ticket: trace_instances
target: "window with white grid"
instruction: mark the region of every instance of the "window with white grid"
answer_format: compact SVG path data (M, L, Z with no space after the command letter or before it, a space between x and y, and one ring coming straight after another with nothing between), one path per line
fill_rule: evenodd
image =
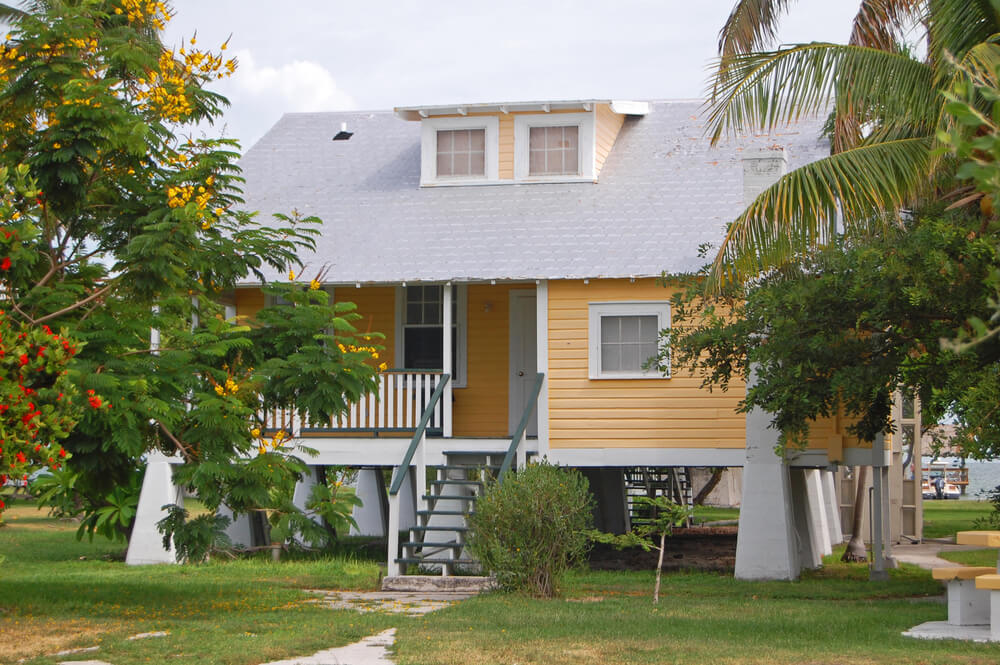
M457 130L437 130L437 177L441 178L456 177L485 177L486 141L486 129L459 129Z
M528 172L530 176L559 175L579 175L579 125L564 126L529 127L529 165Z
M589 303L589 374L591 379L622 378L669 378L669 358L661 340L661 331L670 327L669 303L660 301L638 301L614 303Z

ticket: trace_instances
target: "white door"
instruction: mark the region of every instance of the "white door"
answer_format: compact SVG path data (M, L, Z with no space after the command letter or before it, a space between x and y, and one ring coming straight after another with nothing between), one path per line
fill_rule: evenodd
M512 290L510 294L509 367L510 374L509 391L509 433L513 434L520 421L531 395L537 373L537 355L536 296L534 290ZM537 436L537 407L532 414L525 433L529 436Z

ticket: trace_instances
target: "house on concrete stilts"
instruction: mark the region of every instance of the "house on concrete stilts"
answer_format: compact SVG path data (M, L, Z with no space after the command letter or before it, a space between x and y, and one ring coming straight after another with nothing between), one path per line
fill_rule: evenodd
M418 560L435 564L446 574L463 563L464 518L488 473L510 453L515 467L536 456L583 471L597 499L597 526L622 533L632 522L630 499L644 483L683 490L685 468L745 467L737 575L754 578L794 578L843 538L834 472L839 464L871 464L872 452L847 435L841 418L818 424L809 448L786 459L775 458L768 416L735 412L745 387L709 392L683 367L645 362L661 349L660 331L671 327L671 282L660 275L693 272L702 264L701 246L719 242L727 223L780 174L828 153L818 119L767 135L736 137L710 148L699 101L653 102L590 99L580 100L402 107L388 112L287 113L243 158L246 206L265 215L293 210L323 219L322 234L300 278L319 276L335 300L356 302L362 329L386 334L380 390L321 428L307 427L292 414L269 414L270 421L318 451L311 464L357 466L364 507L356 516L363 532L389 536L389 572L399 572ZM266 302L259 284L245 283L233 293L231 315L251 318ZM143 494L143 520L153 520L169 487ZM157 558L144 539L129 550L133 563ZM232 535L250 541L252 525L238 519Z

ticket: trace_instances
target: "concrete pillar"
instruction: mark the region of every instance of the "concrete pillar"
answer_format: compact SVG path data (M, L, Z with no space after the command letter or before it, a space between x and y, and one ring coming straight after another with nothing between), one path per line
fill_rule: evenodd
M161 507L167 504L180 504L181 498L178 489L173 483L171 463L168 458L157 451L149 454L136 514L136 518L126 557L126 564L131 565L141 565L163 563L177 563L172 548L164 548L162 535L157 529L156 524L168 514Z
M827 519L825 494L820 469L807 469L805 473L805 477L810 513L810 526L814 545L818 547L818 551L823 556L832 554L832 546Z
M584 468L580 470L589 483L590 490L596 500L594 510L594 523L596 528L609 533L622 534L629 530L630 526L627 502L625 494L624 470L619 468Z
M225 531L225 533L232 545L245 547L249 548L255 546L251 524L248 515L244 514L234 517L232 510L223 503L217 511L219 515L227 517L231 520Z
M806 480L806 469L798 468L791 468L790 473L791 499L793 511L793 521L799 565L803 568L816 569L822 565L821 545L819 544L813 527L809 495Z
M799 578L800 567L794 533L789 469L786 463L774 453L779 433L770 428L770 416L760 409L754 409L746 416L746 462L744 467L742 504L738 532L735 572L736 579L777 580L790 580Z
M842 526L840 518L840 505L836 489L836 474L832 471L823 470L821 473L823 488L824 505L827 513L827 524L831 546L835 546L843 542L843 535Z
M292 500L294 505L302 511L306 511L306 506L313 488L317 484L316 473L316 467L310 465L300 481L296 482Z
M379 482L383 470L377 468L373 469L360 469L355 485L356 496L362 501L362 505L354 508L352 514L358 526L351 528L351 535L357 535L381 537L385 535L385 517L383 513L383 505L385 501L379 495L380 491L384 494L384 482Z

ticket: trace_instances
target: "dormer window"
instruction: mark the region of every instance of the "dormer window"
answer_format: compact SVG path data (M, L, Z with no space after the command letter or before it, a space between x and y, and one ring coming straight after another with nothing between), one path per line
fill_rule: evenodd
M422 124L421 155L421 185L483 184L497 181L499 176L497 167L498 121L496 117L486 116L467 116L463 117L438 117L425 119Z
M530 176L580 175L579 152L579 125L539 127L529 127L529 166L528 171Z
M592 112L576 113L520 114L514 118L514 180L522 182L570 182L595 180L595 118Z
M437 177L441 178L450 177L485 177L485 129L463 129L459 130L437 130Z
M421 122L421 162L420 185L426 187L478 185L515 185L537 183L596 183L627 116L642 116L649 112L649 103L614 100L564 100L549 102L492 103L405 107L395 108L396 115L404 120Z

